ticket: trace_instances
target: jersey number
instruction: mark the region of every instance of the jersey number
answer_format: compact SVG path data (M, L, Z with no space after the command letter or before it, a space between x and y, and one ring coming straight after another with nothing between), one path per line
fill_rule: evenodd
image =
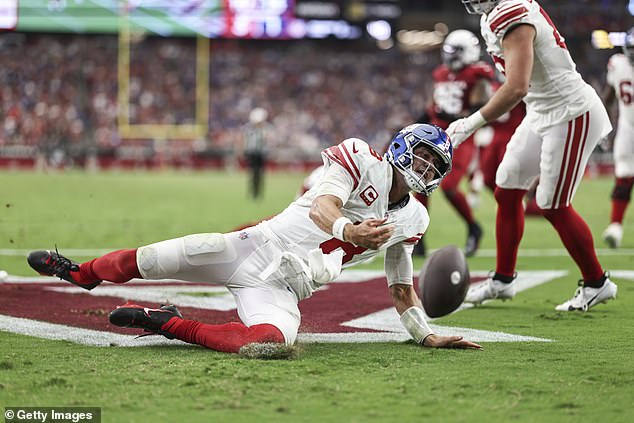
M553 29L553 35L558 46L564 49L567 49L567 46L563 38L554 25L551 19L545 10L540 6L540 11L541 13L548 23Z
M633 85L631 81L626 80L619 83L619 96L622 101L625 105L631 105L634 95Z
M342 241L336 238L332 238L326 241L325 241L318 246L324 254L328 254L337 249L341 248L345 253L342 259L342 264L349 262L356 255L365 252L367 248L356 246L348 242Z

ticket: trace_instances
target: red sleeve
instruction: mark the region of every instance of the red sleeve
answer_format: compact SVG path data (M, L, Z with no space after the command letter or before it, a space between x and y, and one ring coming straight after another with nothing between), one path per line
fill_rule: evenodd
M503 33L512 26L528 15L528 9L520 2L510 1L493 10L488 20L490 24L491 31L498 36Z

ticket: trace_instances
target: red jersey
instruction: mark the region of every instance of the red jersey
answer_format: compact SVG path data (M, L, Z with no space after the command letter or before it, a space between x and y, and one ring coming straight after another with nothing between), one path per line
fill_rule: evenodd
M494 121L488 124L494 131L492 143L501 143L506 145L515 131L526 115L526 108L524 103L522 102L515 106L512 110L504 114Z
M434 70L432 74L434 86L433 89L433 104L428 112L431 118L431 123L435 124L446 130L451 121L471 112L474 105L470 104L470 98L472 90L481 79L486 79L493 83L495 75L494 67L484 62L477 62L477 63L469 65L456 72L452 71L445 65L441 65Z

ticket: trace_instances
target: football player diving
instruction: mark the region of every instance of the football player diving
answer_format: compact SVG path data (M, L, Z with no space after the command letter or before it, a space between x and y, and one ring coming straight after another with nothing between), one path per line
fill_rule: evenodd
M452 147L446 133L436 125L414 124L401 129L392 140L385 156L380 155L361 139L351 138L323 151L324 172L318 183L279 214L250 228L230 233L201 233L155 243L138 248L115 251L79 265L55 251L33 251L28 258L29 265L40 274L58 277L88 290L96 288L104 281L124 283L134 278L194 281L226 286L235 299L241 321L215 325L185 319L173 304L153 309L129 303L119 307L110 314L110 323L123 327L132 327L224 352L239 352L240 348L251 343L276 343L290 345L295 343L301 319L298 302L311 296L315 290L336 278L342 269L364 262L380 253L385 252L385 270L390 294L403 326L416 342L427 347L464 348L478 349L482 347L457 336L441 336L433 333L428 325L419 299L413 287L412 248L429 226L429 216L424 206L412 198L409 191L430 194L451 170Z

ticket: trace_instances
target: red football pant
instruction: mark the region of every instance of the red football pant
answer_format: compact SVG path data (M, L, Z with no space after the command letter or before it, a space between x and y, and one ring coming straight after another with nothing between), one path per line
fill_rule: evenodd
M248 327L241 323L237 322L233 322L220 325L205 324L197 321L174 317L164 324L161 329L174 335L176 338L192 344L197 344L216 351L232 353L237 353L242 346L252 343L285 343L284 337L280 330L274 326L269 324L259 324Z
M461 180L466 173L476 150L476 148L472 138L467 141L462 143L454 152L452 163L452 170L442 181L440 186L446 197L450 203L467 224L475 223L471 207L469 205L464 194L459 188L459 184Z

